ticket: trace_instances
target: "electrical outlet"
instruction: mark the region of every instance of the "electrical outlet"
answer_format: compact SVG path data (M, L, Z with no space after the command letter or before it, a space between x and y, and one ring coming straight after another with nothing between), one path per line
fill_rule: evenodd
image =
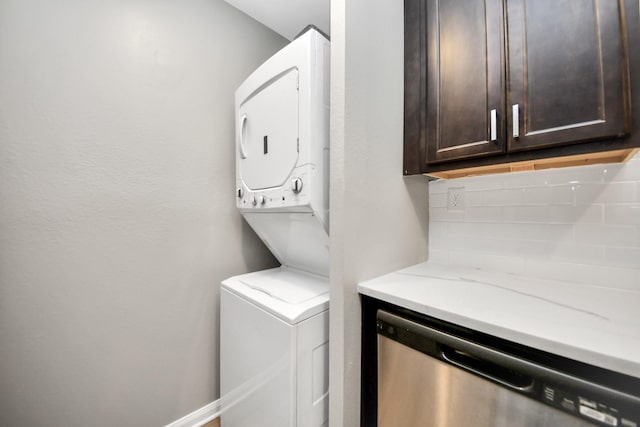
M465 187L457 187L448 189L447 206L447 211L459 212L464 211L465 207Z

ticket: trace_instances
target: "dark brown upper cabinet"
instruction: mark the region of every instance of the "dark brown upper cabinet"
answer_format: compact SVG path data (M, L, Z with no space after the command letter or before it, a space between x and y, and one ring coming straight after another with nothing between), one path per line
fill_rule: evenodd
M545 146L558 145L590 140L621 137L628 133L630 124L629 89L625 79L627 70L620 4L615 0L577 1L572 0L508 0L509 58L509 88L507 114L509 150L513 151Z
M427 81L427 158L430 163L504 152L504 138L498 138L504 131L504 127L497 117L504 104L504 59L503 50L504 42L501 0L433 1L426 2L426 16L427 68L430 72Z
M640 85L637 48L627 48L640 45L638 33L638 2L628 0L405 0L405 174L425 173L437 176L440 171L467 170L483 173L501 170L489 166L568 156L576 156L578 163L589 163L583 155L625 149L622 155L627 156L631 148L640 146L638 121L632 122L631 106L639 95L631 89ZM610 161L609 157L600 155L594 157Z

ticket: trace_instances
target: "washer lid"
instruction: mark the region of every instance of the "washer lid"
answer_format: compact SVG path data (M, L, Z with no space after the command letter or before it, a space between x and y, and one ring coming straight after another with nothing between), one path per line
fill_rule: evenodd
M298 146L299 111L298 98L298 70L294 68L287 71L261 86L244 100L240 106L236 117L237 123L238 165L240 177L249 189L256 190L278 187L284 185L297 163L299 151Z
M329 284L327 278L283 267L232 277L222 282L223 287L257 305L290 324L296 324L328 309L329 301Z

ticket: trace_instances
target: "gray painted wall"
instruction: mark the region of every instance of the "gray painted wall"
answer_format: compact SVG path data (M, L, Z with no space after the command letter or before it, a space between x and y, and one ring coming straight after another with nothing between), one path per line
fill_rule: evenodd
M426 177L402 178L403 104L403 1L332 0L331 151L331 285L330 426L335 427L354 427L359 425L360 365L360 303L356 288L358 282L425 260L427 256L428 204L428 190Z
M71 0L3 0L0 4L0 426L158 426L172 421L218 398L218 297L220 280L228 276L275 265L275 261L238 214L234 206L233 92L242 80L262 62L285 44L285 40L220 0L101 1Z

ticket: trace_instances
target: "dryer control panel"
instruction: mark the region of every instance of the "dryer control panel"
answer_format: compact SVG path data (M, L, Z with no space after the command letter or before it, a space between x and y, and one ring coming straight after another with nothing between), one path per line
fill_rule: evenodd
M309 206L310 202L309 191L311 184L305 186L305 178L309 179L309 173L301 171L301 173L290 179L282 185L275 188L264 189L260 190L250 190L245 186L241 186L236 189L237 205L239 209L265 209L288 208Z

